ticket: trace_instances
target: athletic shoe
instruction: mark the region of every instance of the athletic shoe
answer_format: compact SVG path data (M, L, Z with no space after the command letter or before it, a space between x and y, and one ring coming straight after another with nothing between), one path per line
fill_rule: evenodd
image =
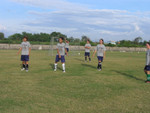
M63 70L63 73L65 73L65 70Z
M26 68L22 68L21 71L24 71L25 69Z
M101 69L98 69L98 71L101 71Z
M26 73L27 72L30 70L26 69Z
M58 69L54 69L55 73L57 70Z

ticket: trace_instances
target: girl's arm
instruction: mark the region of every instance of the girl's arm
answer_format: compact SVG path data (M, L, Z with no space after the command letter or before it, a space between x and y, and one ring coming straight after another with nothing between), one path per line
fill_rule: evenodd
M97 51L95 50L93 54L93 58L94 57Z
M19 55L22 49L23 48L20 48L17 54Z

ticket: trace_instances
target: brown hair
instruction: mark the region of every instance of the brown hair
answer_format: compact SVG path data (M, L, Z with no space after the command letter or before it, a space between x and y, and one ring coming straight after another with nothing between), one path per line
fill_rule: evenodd
M103 39L99 39L103 41L104 44L104 40Z
M25 37L24 35L23 40L25 38L28 42L28 37L26 35Z
M150 45L150 42L145 43L149 45Z

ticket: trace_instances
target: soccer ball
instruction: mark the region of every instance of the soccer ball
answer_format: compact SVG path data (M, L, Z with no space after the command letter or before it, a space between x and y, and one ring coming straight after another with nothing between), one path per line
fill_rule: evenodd
M77 54L80 55L80 53Z

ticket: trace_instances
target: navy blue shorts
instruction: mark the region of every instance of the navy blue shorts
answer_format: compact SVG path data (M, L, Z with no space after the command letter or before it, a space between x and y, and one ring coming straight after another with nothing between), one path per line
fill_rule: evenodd
M89 52L85 52L85 57L88 57L86 56L90 57L90 53Z
M21 55L21 61L29 61L29 55Z
M69 48L66 48L67 52L69 52Z
M56 61L56 63L60 61L60 59L62 63L65 63L65 56L61 56L61 58L59 58L59 55L56 55L55 63Z
M146 65L144 69L144 70L149 71L150 71L150 66L148 66Z
M103 62L103 57L101 56L97 56L98 60L99 61Z

